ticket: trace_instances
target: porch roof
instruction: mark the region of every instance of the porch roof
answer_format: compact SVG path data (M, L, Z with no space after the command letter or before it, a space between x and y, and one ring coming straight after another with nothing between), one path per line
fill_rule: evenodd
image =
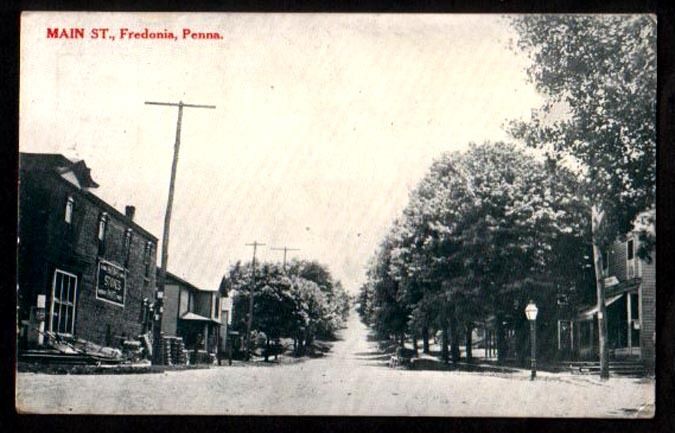
M598 307L597 305L593 307L585 310L579 313L577 317L578 320L588 320L592 319L594 315L598 312ZM624 294L622 293L605 299L605 306L609 306L618 300Z
M198 321L212 322L215 323L220 324L220 322L214 319L207 317L191 312L187 312L179 318L183 320Z

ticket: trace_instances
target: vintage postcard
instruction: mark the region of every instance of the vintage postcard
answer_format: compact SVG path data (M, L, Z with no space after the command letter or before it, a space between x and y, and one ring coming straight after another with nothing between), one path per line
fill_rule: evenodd
M651 15L541 15L25 12L21 17L18 269L16 408L22 414L127 414L649 418L655 414L655 282L656 18Z

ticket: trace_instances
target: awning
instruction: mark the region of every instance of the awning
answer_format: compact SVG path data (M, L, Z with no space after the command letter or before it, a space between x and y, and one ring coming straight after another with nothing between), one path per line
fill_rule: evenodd
M203 316L197 314L192 312L188 312L181 316L180 319L185 320L198 321L213 322L219 324L220 324L220 322L216 320Z
M577 319L580 320L588 320L592 319L594 315L598 312L598 307L597 305L593 307L578 314ZM622 294L616 295L612 297L605 299L605 306L609 306L615 302L623 296L623 292Z

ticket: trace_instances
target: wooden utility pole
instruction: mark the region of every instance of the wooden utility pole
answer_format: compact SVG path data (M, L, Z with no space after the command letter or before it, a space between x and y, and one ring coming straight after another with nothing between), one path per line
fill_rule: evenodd
M156 102L146 101L145 104L178 107L178 112L174 150L169 189L167 204L165 215L162 242L161 262L160 271L158 276L155 309L153 331L153 364L159 364L163 362L163 357L160 353L161 325L162 321L163 303L164 292L168 260L168 252L171 216L172 210L176 174L180 144L182 117L184 107L193 108L201 108L214 109L217 107L210 105L205 105L185 104L181 101L177 103Z
M246 348L246 360L250 359L250 340L252 323L253 313L254 300L255 282L255 262L257 247L266 245L255 241L245 246L253 246L252 268L252 272L251 285L249 293L249 312L247 320L247 328L245 341L246 343L245 350Z
M283 251L283 267L285 271L286 266L287 252L290 251L298 251L301 249L293 248L289 248L285 246L282 248L271 248L271 250L279 251Z

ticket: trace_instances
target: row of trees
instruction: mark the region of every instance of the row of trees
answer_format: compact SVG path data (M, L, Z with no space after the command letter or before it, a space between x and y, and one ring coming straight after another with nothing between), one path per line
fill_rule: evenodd
M561 292L571 296L584 291L577 290L592 281L590 254L590 220L579 197L579 185L572 173L563 167L554 168L543 158L539 158L512 144L500 143L471 145L466 153L447 153L434 162L430 170L410 196L409 203L388 233L370 267L367 280L360 293L360 312L364 320L383 335L396 335L402 344L407 334L423 340L423 350L428 351L430 330L442 330L442 359L459 360L460 334L470 340L465 342L470 355L472 329L488 320L495 324L499 357L506 355L504 323L523 328L523 309L529 299L534 299L544 310L556 305L555 299Z
M595 286L595 301L598 307L601 377L608 377L607 331L601 255L615 239L632 229L636 216L646 209L653 209L655 201L656 24L652 16L525 15L508 18L518 36L513 49L526 53L532 61L527 73L546 102L528 120L511 122L507 128L514 139L537 152L534 156L517 146L501 143L473 146L465 154L447 154L435 162L410 199L410 203L383 242L368 272L368 280L360 292L361 310L364 319L386 334L425 333L432 324L439 329L450 329L450 339L456 343L460 321L472 324L478 318L496 317L498 346L504 346L500 328L507 316L521 317L526 298L533 297L543 308L554 304L546 301L558 292L583 287L590 277ZM645 257L655 241L653 231L645 230L641 235L644 247L638 253ZM447 358L446 340L442 354Z
M316 337L327 338L334 338L335 332L343 326L349 311L349 297L340 282L333 279L326 267L314 261L294 260L285 266L277 263L266 263L256 264L254 279L253 275L254 269L251 262L243 264L239 262L232 266L224 281L225 286L234 290L233 307L234 328L244 336L246 332L250 297L253 292L254 301L252 329L265 335L265 343L269 349L270 342L283 338L293 338L295 354L301 356Z

